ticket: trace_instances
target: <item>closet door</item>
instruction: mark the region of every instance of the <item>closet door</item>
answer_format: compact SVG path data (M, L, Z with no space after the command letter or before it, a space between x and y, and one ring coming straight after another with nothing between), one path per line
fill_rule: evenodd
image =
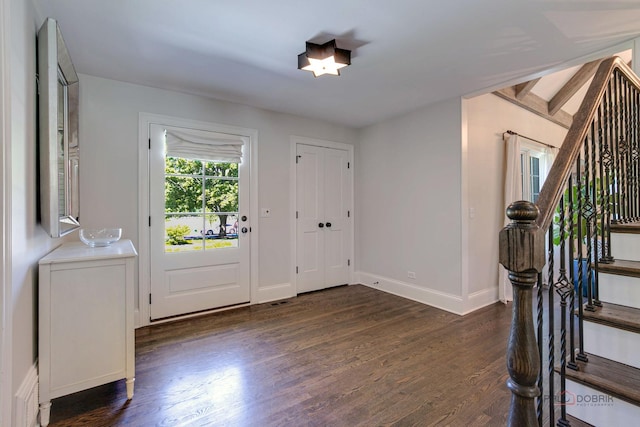
M297 236L296 252L297 278L297 292L301 293L349 283L351 236L351 171L348 159L350 154L345 150L301 144L297 144L296 150L297 158L296 172Z

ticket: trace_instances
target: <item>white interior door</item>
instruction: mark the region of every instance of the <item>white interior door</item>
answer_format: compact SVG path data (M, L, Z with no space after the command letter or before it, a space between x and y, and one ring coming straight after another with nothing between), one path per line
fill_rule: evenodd
M351 189L351 172L349 164L349 153L345 150L302 144L296 145L296 205L297 225L296 240L297 292L301 293L349 283L351 238L351 217L350 213Z
M150 189L150 315L152 320L248 302L250 297L249 178L249 139L234 135L227 135L211 132L183 129L151 124L150 129ZM207 141L243 141L241 161L217 160L199 160L199 155L167 153L166 142L166 133L195 132L198 138Z

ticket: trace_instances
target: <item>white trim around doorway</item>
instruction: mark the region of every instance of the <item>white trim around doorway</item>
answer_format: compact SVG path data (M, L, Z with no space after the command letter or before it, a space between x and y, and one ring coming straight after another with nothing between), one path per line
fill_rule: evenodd
M177 127L194 128L208 131L234 134L248 137L250 141L250 217L251 231L250 235L251 255L250 278L251 294L251 303L257 303L259 261L258 236L258 132L254 129L233 126L143 112L139 114L138 188L138 227L139 231L138 246L138 307L135 314L135 323L136 329L151 324L148 297L151 288L150 284L149 217L150 213L149 200L149 124L158 124Z
M0 212L0 235L2 239L0 250L0 425L11 425L13 396L12 395L12 357L11 353L12 327L12 294L11 277L12 273L11 260L11 149L11 90L9 70L10 66L10 1L0 0L0 201L2 205Z

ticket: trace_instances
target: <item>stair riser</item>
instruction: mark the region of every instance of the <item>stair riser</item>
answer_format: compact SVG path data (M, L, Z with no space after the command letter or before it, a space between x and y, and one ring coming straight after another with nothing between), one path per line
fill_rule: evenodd
M600 392L582 384L567 379L567 398L570 402L567 405L567 413L583 421L596 426L629 426L636 425L640 417L640 407Z
M624 276L606 273L599 273L599 296L601 301L627 306L640 309L640 278L636 277Z
M614 258L621 260L640 261L640 236L635 234L621 233L612 233L611 242L611 253Z
M585 351L596 355L640 369L640 334L635 333L592 322L584 321L584 343Z

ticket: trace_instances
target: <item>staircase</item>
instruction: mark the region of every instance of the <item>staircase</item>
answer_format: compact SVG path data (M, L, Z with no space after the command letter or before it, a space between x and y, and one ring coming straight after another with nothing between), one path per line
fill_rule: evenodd
M623 426L638 425L640 421L640 223L630 223L611 226L611 251L616 261L608 264L599 264L598 270L599 280L599 299L602 307L596 307L594 311L584 311L584 349L589 362L577 362L578 370L566 369L566 388L570 401L567 405L567 414L595 426Z
M602 62L576 115L536 203L515 200L506 210L511 223L499 233L499 262L508 270L513 289L513 315L507 351L508 386L512 396L507 422L511 426L573 426L592 425L597 427L640 425L640 80L620 58L611 58Z

